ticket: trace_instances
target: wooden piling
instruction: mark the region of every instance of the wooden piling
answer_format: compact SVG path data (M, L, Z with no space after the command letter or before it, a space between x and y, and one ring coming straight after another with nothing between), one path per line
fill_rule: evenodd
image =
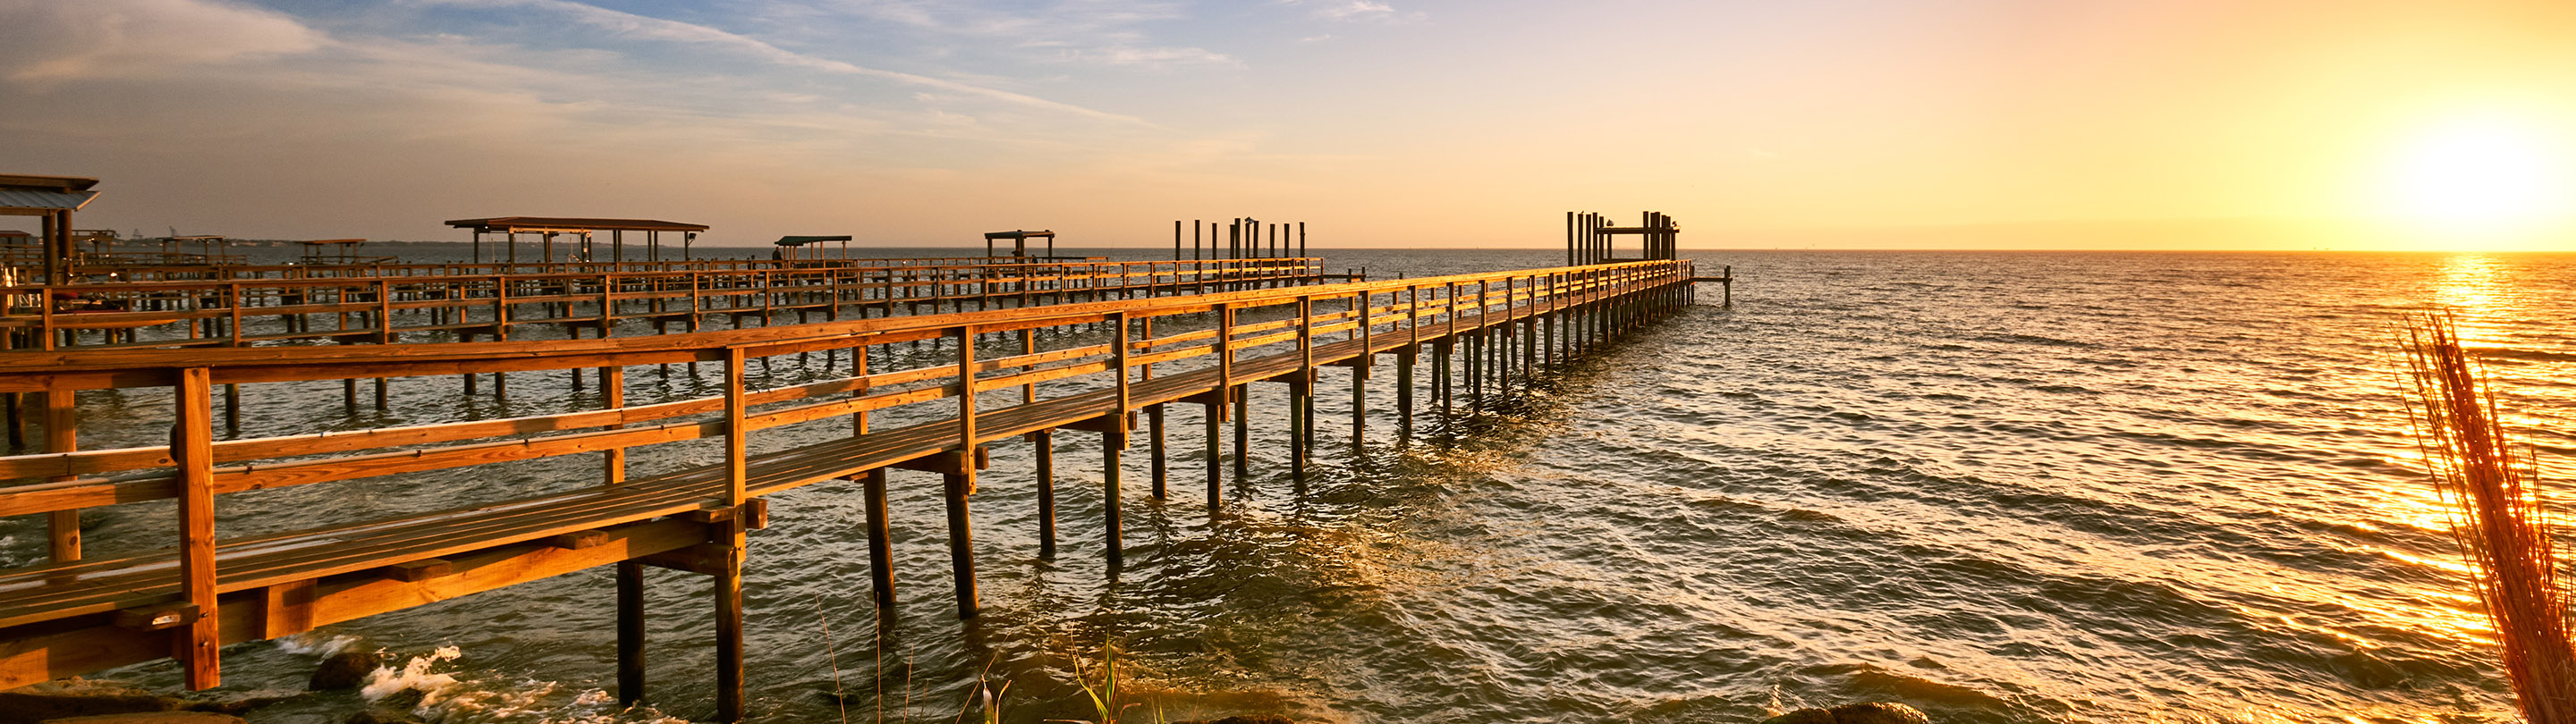
M1153 498L1157 500L1167 499L1167 443L1164 405L1156 404L1145 408L1149 429L1150 471Z
M1220 510L1222 497L1223 459L1221 428L1227 406L1225 399L1231 392L1230 388L1220 388L1214 398L1204 406L1204 425L1206 485L1206 504L1212 516Z
M187 686L197 691L221 684L219 621L215 561L216 545L210 388L211 370L202 366L181 369L175 391L176 411L169 449L180 479L179 507L181 548L178 562L184 603L193 609L193 619L172 631L174 656L181 662Z
M971 462L957 472L943 473L943 490L958 616L962 619L971 619L980 612L980 601L976 583L968 499L974 488L974 477Z
M738 722L744 719L745 689L743 578L746 561L744 522L736 507L737 514L715 524L722 530L720 540L724 554L713 584L716 612L716 721Z
M1418 347L1408 346L1399 350L1396 356L1397 379L1396 384L1398 420L1398 444L1410 443L1414 432L1414 414L1416 390L1415 369L1418 362Z
M618 696L621 704L631 706L642 701L645 695L646 677L645 649L646 637L643 564L634 558L616 563Z
M1038 518L1040 545L1039 558L1050 559L1054 556L1056 547L1056 503L1054 485L1054 460L1052 440L1053 429L1030 432L1026 438L1033 444L1036 457L1036 480L1038 500Z
M1124 432L1110 432L1105 434L1102 444L1103 466L1103 490L1105 554L1108 567L1113 571L1123 567L1123 521L1121 452L1126 443ZM1121 413L1115 418L1122 421L1125 416Z
M1238 484L1244 483L1249 476L1249 425L1250 421L1249 400L1252 385L1239 385L1234 392L1232 416L1233 426L1233 474Z
M890 517L887 505L887 484L890 473L887 469L880 468L868 471L861 476L863 484L866 533L875 602L882 615L889 615L897 607L893 576L891 548Z
M62 454L75 452L78 448L76 398L74 390L58 388L41 393L47 453ZM78 509L50 511L47 516L48 550L52 561L58 563L77 561L82 557L82 544ZM59 485L75 480L77 476L58 476L49 479L50 483Z
M968 499L975 489L977 461L977 403L976 326L964 325L957 328L954 338L957 346L958 372L960 383L958 425L960 429L960 442L953 460L941 471L957 604L961 620L972 618L980 612L980 600L976 584Z

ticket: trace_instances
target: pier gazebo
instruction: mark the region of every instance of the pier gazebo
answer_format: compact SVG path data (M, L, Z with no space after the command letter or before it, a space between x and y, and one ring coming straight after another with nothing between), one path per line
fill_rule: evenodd
M47 283L62 283L68 280L75 255L71 215L96 197L97 192L91 190L98 182L95 178L33 175L0 175L0 215L36 216L43 220L38 237L41 268Z
M1047 246L1047 257L1054 257L1054 241L1055 233L1050 230L1031 231L1021 230L1000 232L989 232L984 235L987 242L987 257L995 257L995 241L1003 239L1013 240L1015 244L1014 257L1026 258L1028 240L1034 238L1045 238Z
M848 243L854 238L848 235L826 236L805 236L791 235L782 237L773 243L777 246L778 258L787 261L824 261L828 248L815 246L829 242L840 242L841 259L849 259Z
M612 262L623 262L623 231L643 231L646 238L646 261L659 261L659 235L666 232L682 234L682 259L689 258L689 246L697 234L711 228L706 225L643 219L623 219L513 216L508 217L450 220L444 223L452 227L473 230L475 263L482 262L481 245L485 234L503 234L507 241L503 262L516 264L515 243L518 234L537 234L543 237L544 262L554 262L553 241L557 235L576 235L580 237L580 260L591 260L591 246L595 232L606 231L610 233L612 245Z

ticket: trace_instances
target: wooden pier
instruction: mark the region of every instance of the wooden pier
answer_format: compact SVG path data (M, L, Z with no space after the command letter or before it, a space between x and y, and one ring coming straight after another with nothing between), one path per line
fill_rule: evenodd
M1415 407L1504 386L1691 302L1691 262L1661 260L1442 277L1258 289L629 337L427 344L22 350L0 356L0 392L43 394L49 439L75 435L70 399L85 390L165 388L173 401L168 445L0 457L0 515L52 515L55 562L0 573L0 688L167 657L178 659L195 688L220 682L220 647L600 566L617 566L621 698L644 693L643 565L710 575L717 606L717 718L742 715L742 576L749 538L772 514L763 496L824 481L857 480L868 502L865 528L879 605L895 601L885 489L906 469L940 476L959 616L978 612L969 499L987 476L985 446L1007 440L1039 440L1039 466L1051 468L1053 435L1101 434L1108 508L1096 531L1114 567L1122 549L1120 457L1140 437L1154 461L1151 495L1166 495L1172 451L1162 410L1176 404L1203 408L1206 505L1217 512L1229 421L1241 452L1249 384L1282 383L1291 396L1292 473L1302 474L1313 439L1317 369L1349 366L1355 403L1365 403L1374 372L1391 367L1399 437L1411 437ZM230 440L212 410L223 385L394 379L400 384L434 384L456 375L559 374L595 370L605 407L525 417ZM366 520L298 521L299 530L227 539L215 536L216 507L231 493L310 485L374 486L433 471L542 459L586 460L593 479L519 497ZM82 556L78 510L176 500L174 548L102 558ZM685 362L721 365L724 394L630 403L626 377ZM748 371L757 359L817 357L835 373L820 381L761 388ZM722 462L647 469L637 452L689 440L721 440ZM1050 475L1037 475L1044 546L1057 535ZM939 354L895 354L928 342Z

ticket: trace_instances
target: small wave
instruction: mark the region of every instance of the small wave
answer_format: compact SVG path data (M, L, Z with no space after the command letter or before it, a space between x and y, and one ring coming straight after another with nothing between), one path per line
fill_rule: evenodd
M307 632L276 639L275 643L278 649L291 653L312 656L330 656L357 644L361 638L351 635L325 635L318 632Z
M2507 359L2525 361L2569 362L2576 362L2576 354L2511 348L2493 347L2491 348L2473 348L2469 350L2474 356L2486 359Z
M1976 336L1976 339L1991 341L2059 347L2091 348L2099 346L2093 343L2036 335L2016 333L1990 333Z
M570 690L556 682L527 680L506 683L464 679L438 668L463 656L461 648L449 645L409 659L402 668L381 667L372 673L358 695L369 702L382 702L405 692L418 692L421 698L411 713L444 724L471 724L536 721L582 724L638 723L649 724L685 724L686 720L664 715L647 707L625 708L609 693L597 689Z

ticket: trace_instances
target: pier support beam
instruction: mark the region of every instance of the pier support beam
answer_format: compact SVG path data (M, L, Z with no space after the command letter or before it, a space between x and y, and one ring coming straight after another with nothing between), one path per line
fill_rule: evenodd
M1249 477L1249 427L1250 421L1249 402L1251 386L1246 384L1237 386L1232 390L1233 400L1233 474L1239 485Z
M714 580L714 592L716 600L716 721L737 722L744 718L745 689L743 583L745 560L745 536L739 517L717 524L725 529L723 537L724 556Z
M887 484L890 473L881 468L866 472L861 478L863 486L869 556L875 602L883 615L896 609L896 598L893 579L889 514L887 507Z
M630 559L618 563L616 567L617 617L617 656L618 696L621 704L630 706L643 700L646 686L644 580L643 563Z
M1104 435L1102 444L1103 466L1103 495L1105 538L1105 556L1109 569L1114 572L1123 567L1123 522L1121 453L1127 442L1125 432L1111 432ZM1123 420L1124 415L1112 417L1112 421Z
M1212 516L1221 508L1223 471L1222 425L1227 411L1226 396L1230 394L1231 390L1218 390L1217 395L1204 405L1206 489L1206 504Z
M1149 431L1150 465L1153 498L1160 500L1167 499L1167 440L1165 428L1165 410L1163 405L1157 404L1146 408Z
M78 436L75 391L68 389L55 389L41 393L46 452L58 454L76 452ZM48 546L51 560L56 563L77 562L83 555L78 509L47 512ZM50 478L52 482L63 483L76 479L71 476Z
M959 619L971 619L980 612L980 599L977 589L968 500L975 487L975 476L971 464L960 471L943 473L943 487L957 606Z
M1371 371L1374 355L1365 353L1351 365L1351 386L1352 390L1351 407L1351 447L1355 454L1362 450L1365 440L1367 401L1367 382Z
M1054 481L1053 429L1048 429L1029 433L1026 438L1033 443L1036 456L1036 481L1039 507L1038 518L1040 545L1039 558L1050 559L1054 556L1056 548L1056 505Z
M1290 382L1288 393L1289 445L1291 478L1301 493L1306 479L1306 454L1308 442L1312 434L1311 416L1306 413L1312 402L1310 381L1314 373L1312 369L1301 369Z
M1418 346L1409 346L1400 350L1396 356L1397 383L1396 387L1399 431L1398 444L1409 443L1414 433L1415 381L1415 368L1418 356Z

